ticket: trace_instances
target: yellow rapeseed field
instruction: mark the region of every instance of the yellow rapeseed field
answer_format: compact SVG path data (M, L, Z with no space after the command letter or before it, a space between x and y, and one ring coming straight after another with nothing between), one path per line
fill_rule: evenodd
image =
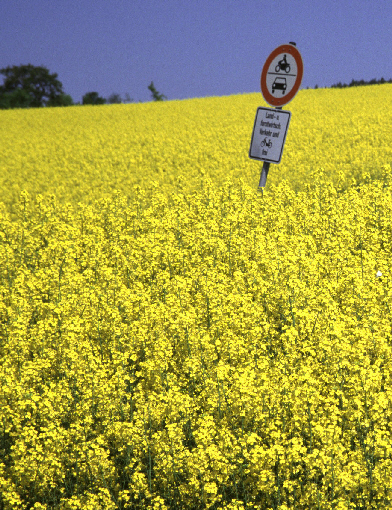
M392 86L387 84L357 88L302 90L288 107L292 117L281 165L271 165L265 193L256 191L262 165L247 157L256 108L264 105L260 94L143 104L0 111L0 456L0 510L246 510L360 510L392 508L392 284L391 280L392 232Z

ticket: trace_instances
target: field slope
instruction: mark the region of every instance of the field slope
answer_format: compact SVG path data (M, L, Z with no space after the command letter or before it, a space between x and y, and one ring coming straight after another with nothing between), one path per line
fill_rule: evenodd
M1 184L0 235L0 510L226 509L388 509L392 502L392 417L391 258L392 216L391 135L387 130L391 85L353 89L301 91L290 106L293 116L281 165L271 167L264 195L256 191L261 165L246 156L260 94L160 103L0 112L0 174Z

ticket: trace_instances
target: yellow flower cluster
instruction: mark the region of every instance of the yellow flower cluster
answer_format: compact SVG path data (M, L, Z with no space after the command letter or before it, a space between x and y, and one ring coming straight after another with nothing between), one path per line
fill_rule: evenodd
M116 189L128 196L133 195L133 186L138 183L144 189L157 185L165 192L199 189L202 175L208 176L216 183L222 185L229 178L237 184L240 178L252 187L257 186L261 166L247 156L257 107L265 105L260 93L233 96L125 105L82 106L25 110L0 110L0 199L10 207L16 203L22 190L26 190L33 196L55 193L60 203L92 203L99 198L109 198ZM392 83L357 88L301 90L287 107L292 113L282 163L272 167L268 177L268 185L287 180L297 192L310 180L311 172L318 168L324 169L329 181L339 185L360 184L368 174L373 178L381 178L381 165L392 160Z
M392 503L392 337L391 331L392 179L386 139L373 131L374 148L365 151L366 118L374 112L373 130L384 127L384 118L376 107L366 108L370 88L386 101L390 85L340 91L302 91L292 106L293 117L282 165L272 167L263 196L256 192L260 166L247 157L257 100L254 95L168 103L1 112L1 176L3 205L0 210L0 510L155 510L388 509ZM326 139L315 152L309 127L313 121L314 139L324 132ZM358 109L356 117L345 117L338 107ZM339 159L338 144L352 149ZM305 130L298 118L313 104L313 112L304 113ZM276 183L293 168L293 179ZM324 118L317 100L330 108ZM348 131L355 118L357 136ZM344 104L351 93L357 104ZM373 160L369 179L366 160ZM351 184L350 167L355 179L362 185ZM158 187L147 186L153 177Z

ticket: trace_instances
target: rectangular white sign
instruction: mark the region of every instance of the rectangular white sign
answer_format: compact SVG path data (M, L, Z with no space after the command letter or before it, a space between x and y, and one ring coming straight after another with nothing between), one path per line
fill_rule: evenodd
M291 112L274 108L260 107L257 110L249 153L250 158L264 161L272 163L280 163L287 132L291 116Z

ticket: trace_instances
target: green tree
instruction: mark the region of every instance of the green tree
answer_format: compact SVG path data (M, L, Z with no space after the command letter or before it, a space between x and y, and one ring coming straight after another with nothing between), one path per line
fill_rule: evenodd
M120 104L123 102L121 97L120 94L116 93L114 93L110 95L107 101L110 104Z
M104 104L106 103L106 99L102 97L99 96L98 92L88 92L83 96L82 100L82 104L85 105L97 105Z
M0 72L4 77L3 85L0 86L0 104L5 105L9 108L22 107L38 107L54 105L60 101L60 97L65 95L63 89L63 85L57 78L57 73L50 73L46 67L38 66L28 65L12 66L0 69Z
M153 100L156 101L162 101L168 98L164 95L159 93L152 82L151 82L148 88L151 92Z

